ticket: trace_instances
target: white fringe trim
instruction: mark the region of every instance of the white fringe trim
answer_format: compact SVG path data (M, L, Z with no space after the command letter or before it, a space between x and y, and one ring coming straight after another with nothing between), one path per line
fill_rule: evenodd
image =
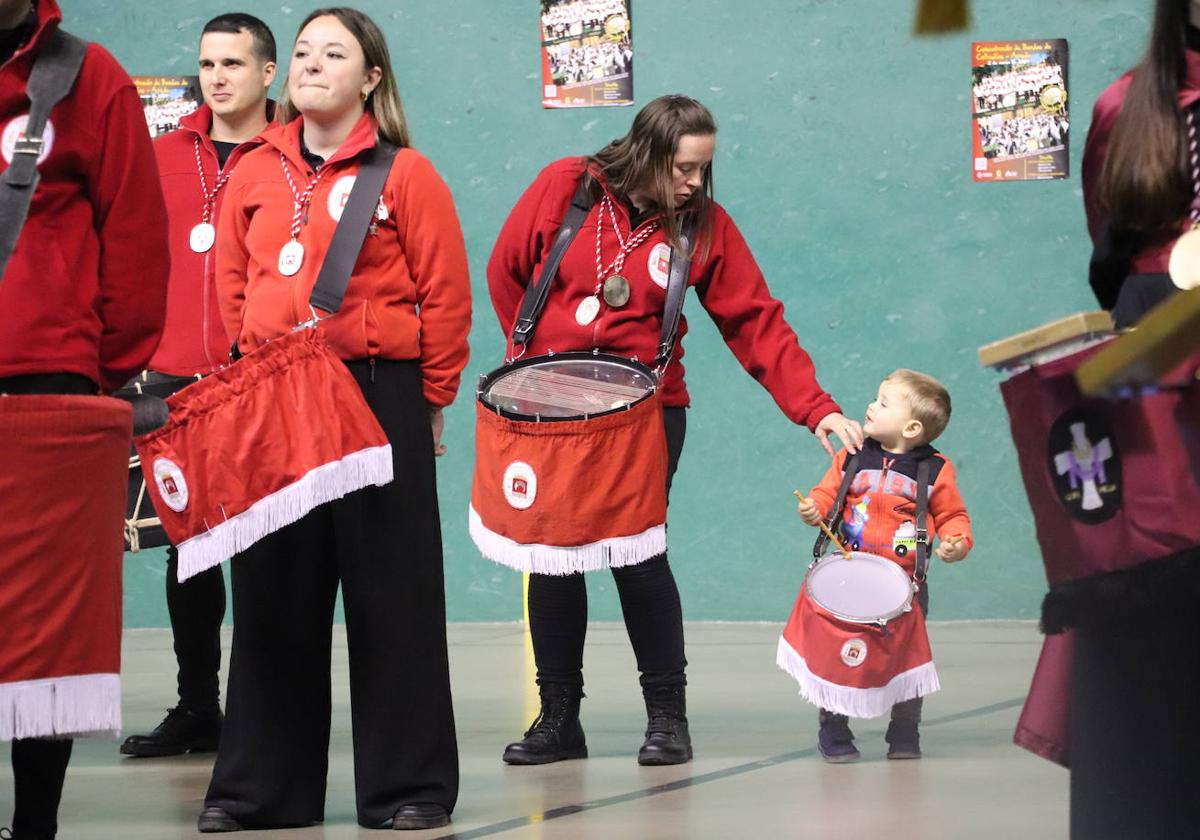
M784 638L780 636L777 653L777 665L798 681L800 695L820 708L857 718L874 718L888 713L893 705L899 702L927 695L940 690L940 684L933 661L897 675L885 686L877 688L855 688L838 685L820 677L810 671L805 661Z
M367 448L314 468L295 482L256 502L245 511L179 544L178 578L180 582L217 565L246 549L265 536L297 521L317 507L371 485L382 486L393 480L393 463L390 443L380 446Z
M0 683L0 742L21 738L95 736L117 736L121 728L121 696L119 674L90 674L6 683Z
M563 547L540 544L520 544L486 527L473 505L469 505L469 533L483 556L499 564L524 572L555 575L562 575L635 565L662 554L667 550L665 525L654 526L639 534L610 538L579 546Z

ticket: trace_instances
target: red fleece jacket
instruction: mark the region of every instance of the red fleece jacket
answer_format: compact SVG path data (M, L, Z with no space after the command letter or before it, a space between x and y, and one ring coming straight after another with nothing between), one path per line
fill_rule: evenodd
M710 251L691 265L688 282L742 366L769 392L790 420L813 429L825 415L840 409L818 384L813 363L784 319L782 303L772 297L762 273L732 219L720 205L713 205ZM526 355L596 348L653 365L662 323L670 248L661 229L631 251L621 272L631 283L631 297L621 309L602 306L599 316L585 327L577 324L574 312L582 299L593 294L596 287L596 227L603 211L601 250L605 268L618 255L621 245L599 201L591 210L563 261ZM502 329L510 336L527 283L538 277L585 167L584 158L563 158L544 169L520 198L500 232L487 267L489 292ZM679 343L663 380L663 399L666 406L686 406L690 402L684 381L683 348ZM622 200L612 201L623 238L631 237L629 214ZM680 317L679 342L687 332L687 320Z
M174 376L189 376L208 373L228 363L231 342L220 317L215 281L215 247L199 254L190 247L190 231L203 220L205 202L196 161L196 140L200 141L200 153L207 190L211 193L222 175L232 172L245 154L263 144L260 136L241 144L230 155L223 170L219 166L217 152L209 136L213 119L212 110L203 104L199 109L183 118L178 129L155 140L154 145L169 222L171 269L166 312L166 324L161 342L150 363L151 369ZM210 222L216 225L220 208L227 190L227 184L216 195Z
M113 391L146 366L157 345L163 326L169 265L166 216L153 152L140 100L129 77L105 49L91 43L73 91L50 112L46 133L47 149L39 166L41 177L29 215L0 284L0 377L57 372L81 374L98 383L104 391ZM37 29L29 42L0 68L0 172L6 170L30 109L26 89L34 59L61 22L61 13L55 0L39 0Z
M340 310L319 326L339 357L345 360L373 357L421 360L426 401L439 408L453 401L468 354L471 302L465 245L450 191L428 160L413 149L402 149L395 157L381 196L383 205L362 247ZM298 191L316 176L299 151L303 117L263 133L264 145L246 155L230 179L218 226L216 281L226 332L236 337L244 353L289 332L299 322L310 319L309 298L359 166L359 156L375 144L376 124L366 113L347 138L322 167L299 238L305 255L298 273L288 278L278 271L279 250L289 241L295 199L281 165L282 153Z

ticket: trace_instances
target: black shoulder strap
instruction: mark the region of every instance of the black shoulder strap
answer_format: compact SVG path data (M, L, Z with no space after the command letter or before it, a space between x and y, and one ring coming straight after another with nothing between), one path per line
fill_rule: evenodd
M930 472L931 472L930 457L919 461L917 479L916 502L916 561L914 579L919 583L925 580L928 567L929 555L927 520Z
M849 457L844 465L842 481L834 504L826 518L826 523L830 530L835 533L841 522L842 516L842 510L852 483L857 473L860 461L860 453L855 453ZM829 540L823 529L819 534L813 548L813 555L816 560L824 556Z
M43 133L51 110L70 92L79 73L88 46L87 42L57 29L36 57L27 87L27 94L30 100L30 111L24 135L16 141L10 165L0 177L0 279L7 266L29 212L33 196L40 181L40 174L37 169L38 159L44 147Z
M333 314L340 307L354 267L363 244L371 220L375 214L380 196L398 148L380 139L374 148L366 153L337 226L310 297L310 305Z
M661 335L656 358L656 365L661 368L669 361L676 341L678 327L683 305L691 263L692 231L690 226L681 231L680 248L673 248L671 253L668 277L668 282Z
M513 328L511 339L514 347L523 346L529 342L548 297L549 292L566 251L572 242L595 202L593 195L586 185L586 178L582 178L572 199L558 233L537 280L526 287L518 316Z

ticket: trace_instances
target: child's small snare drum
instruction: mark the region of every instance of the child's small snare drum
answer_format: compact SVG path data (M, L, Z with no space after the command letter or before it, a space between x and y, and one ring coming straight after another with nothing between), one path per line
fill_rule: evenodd
M816 604L837 618L851 623L883 625L911 610L917 585L897 563L877 555L860 551L851 551L849 559L840 552L831 553L812 564L805 576L804 589Z

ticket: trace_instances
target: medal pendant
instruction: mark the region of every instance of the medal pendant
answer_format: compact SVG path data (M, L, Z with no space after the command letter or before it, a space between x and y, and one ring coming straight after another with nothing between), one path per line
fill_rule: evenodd
M575 319L580 326L585 326L594 321L598 314L600 309L600 303L599 298L593 295L583 299L578 306L575 315Z
M604 301L611 307L618 308L623 307L630 299L630 283L623 275L615 274L606 279L603 284L603 293Z
M290 277L298 272L303 262L304 254L304 246L296 240L291 240L281 248L278 261L278 270L282 275Z
M1200 285L1200 229L1193 228L1181 236L1174 245L1170 254L1168 266L1169 275L1174 285L1183 290L1195 288Z
M190 232L189 240L189 244L192 251L198 253L204 253L211 249L215 241L215 229L213 225L207 222L201 222L193 227Z

